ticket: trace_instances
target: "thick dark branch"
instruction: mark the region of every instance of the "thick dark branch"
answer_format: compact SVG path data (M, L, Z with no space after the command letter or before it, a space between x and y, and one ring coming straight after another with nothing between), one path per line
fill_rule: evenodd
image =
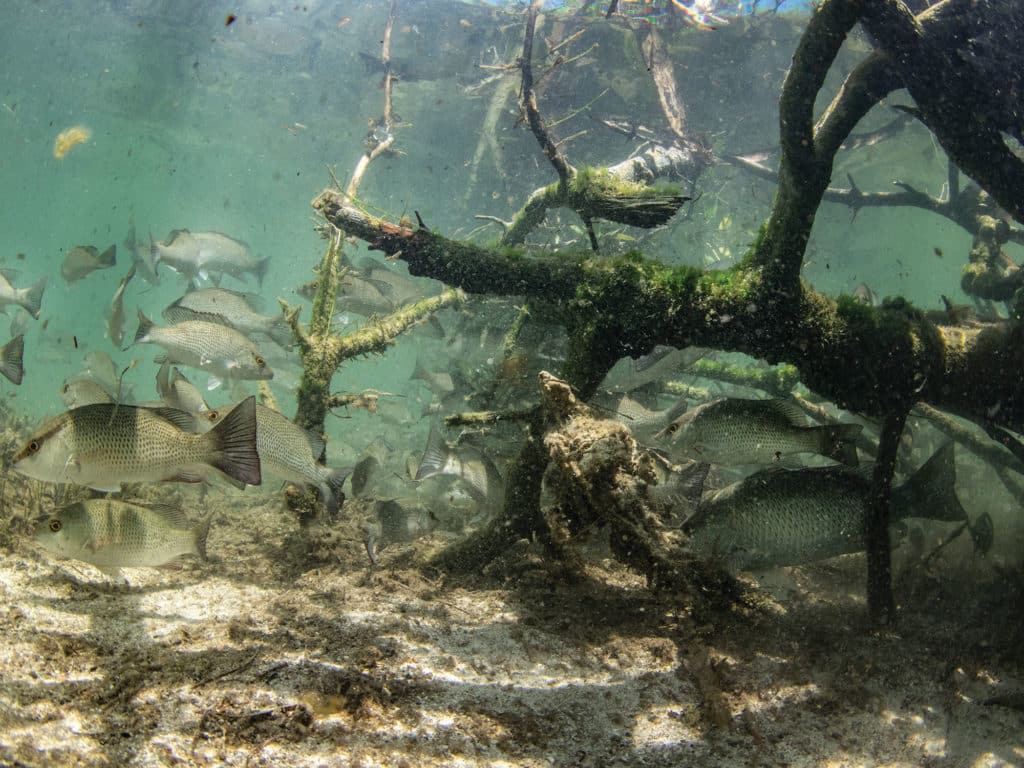
M1015 109L1006 109L1004 94L1011 91L1009 81L1020 76L1008 66L1003 72L972 55L971 45L978 36L996 34L1001 27L1016 25L1018 38L1022 15L1019 3L1003 2L981 3L943 2L916 18L900 0L872 0L868 4L863 23L885 50L892 52L890 59L920 109L922 119L960 169L980 184L1001 206L1018 220L1024 222L1024 163L1008 148L1000 132L1020 133L1021 126ZM1014 41L1011 32L1006 38L1007 43Z
M410 230L388 224L344 204L338 192L325 191L315 205L334 225L407 262L412 274L432 277L470 292L537 297L560 303L568 327L581 339L598 339L602 366L623 356L644 354L659 344L677 347L699 346L743 352L772 363L787 362L798 367L803 384L844 408L880 417L921 400L979 423L987 422L994 408L997 422L1016 430L1024 429L1024 332L1017 324L935 325L919 311L899 301L874 309L845 296L835 301L804 285L781 323L776 306L758 300L766 288L759 271L747 268L708 272L686 267L670 267L632 255L611 260L586 259L585 254L537 256L458 243L424 230ZM577 349L582 358L570 364L576 385L591 381L583 369L596 363Z
M799 274L815 214L830 179L834 153L843 139L840 128L849 131L855 121L844 117L848 112L855 116L861 114L871 93L864 85L855 85L841 93L824 122L828 143L819 154L813 128L813 107L817 95L845 37L857 21L861 3L856 0L825 0L812 17L795 53L792 65L784 83L780 106L780 125L781 151L778 191L762 245L753 256L754 264L762 268L771 294L765 298L773 302L792 303L799 291Z

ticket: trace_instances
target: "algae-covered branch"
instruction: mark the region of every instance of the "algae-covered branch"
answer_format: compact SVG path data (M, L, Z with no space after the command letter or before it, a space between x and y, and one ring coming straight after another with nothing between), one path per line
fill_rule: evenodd
M745 264L728 271L704 271L692 268L666 266L635 254L613 260L578 254L532 255L459 243L423 229L412 230L377 220L345 203L341 194L326 190L315 205L335 225L392 255L401 254L413 274L432 277L470 292L530 296L561 301L568 328L601 327L604 340L617 357L644 354L657 345L698 346L743 352L773 363L786 362L799 368L801 380L812 390L846 408L879 416L918 399L978 421L988 420L995 409L997 422L1015 429L1024 428L1024 385L1018 373L1024 359L1017 326L1004 324L937 325L907 303L897 301L875 309L845 296L834 300L801 283L794 322L781 322L760 298L767 290L760 270Z

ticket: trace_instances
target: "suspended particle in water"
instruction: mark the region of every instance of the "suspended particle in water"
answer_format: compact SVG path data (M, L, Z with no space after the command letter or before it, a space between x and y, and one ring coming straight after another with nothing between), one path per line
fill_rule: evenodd
M228 14L225 20L225 26L228 27L236 21L237 17L235 14Z

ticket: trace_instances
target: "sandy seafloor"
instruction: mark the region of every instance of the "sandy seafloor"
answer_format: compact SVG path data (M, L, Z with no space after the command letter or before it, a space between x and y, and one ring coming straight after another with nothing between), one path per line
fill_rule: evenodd
M585 554L584 572L546 561L526 543L481 573L455 578L421 566L446 541L438 537L383 550L378 567L370 568L360 540L358 501L332 526L313 526L311 550L277 498L255 505L211 491L206 501L219 509L209 540L210 562L186 560L179 569L125 569L125 586L82 564L52 561L15 536L0 557L0 765L13 766L975 766L1024 765L1023 589L981 562L966 571L898 577L900 620L894 629L878 631L866 623L862 595L863 561L857 556L790 572L794 587L775 613L695 613L673 596L651 594L642 580L610 559L598 540Z

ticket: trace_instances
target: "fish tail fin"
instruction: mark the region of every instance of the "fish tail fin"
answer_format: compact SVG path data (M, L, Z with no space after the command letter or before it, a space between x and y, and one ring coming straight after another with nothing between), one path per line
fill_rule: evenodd
M99 263L106 267L112 267L116 265L116 244L112 244L98 256Z
M429 375L424 366L421 359L417 355L413 371L410 375L410 380L415 380L417 379L425 381L429 381Z
M436 425L431 425L426 447L413 480L420 481L441 473L449 457L450 451Z
M24 336L19 334L6 343L0 350L0 373L17 386L21 383L24 372L23 366Z
M967 514L960 502L955 490L956 472L954 442L948 442L942 447L902 485L892 491L894 517L914 516L949 522L960 522L968 520Z
M263 283L269 264L270 257L268 256L258 260L257 264L254 270L258 285L262 288Z
M161 259L161 256L159 244L155 241L151 232L149 234L149 252L152 265L155 273L158 265Z
M682 493L685 500L692 508L696 508L701 501L704 485L710 470L710 464L702 462L695 462L680 472L680 476L677 486Z
M143 343L147 341L150 332L154 326L154 324L139 307L137 310L138 322L138 327L132 343Z
M198 556L201 561L206 562L208 558L206 546L208 536L214 515L211 511L192 531L194 539L194 553Z
M130 251L134 251L136 244L136 230L135 226L134 215L130 213L129 218L128 232L122 245Z
M975 548L975 552L982 555L987 554L991 548L994 538L994 527L991 517L988 512L984 512L968 525L969 531Z
M343 483L352 473L353 467L345 467L337 469L329 470L325 473L324 486L321 490L328 514L333 517L340 509L345 500L345 496L342 490Z
M821 454L850 467L857 467L859 463L855 441L862 431L862 424L835 424L833 425L826 425L816 428L821 436Z
M211 449L209 463L230 477L249 485L257 486L261 484L261 464L256 444L257 424L255 397L251 395L238 405L209 432L204 435Z
M39 319L43 295L47 284L47 277L45 276L32 286L25 290L20 305L26 309L35 319Z
M293 342L292 331L284 317L277 317L270 326L267 333L271 340L283 348L288 349L293 346Z

